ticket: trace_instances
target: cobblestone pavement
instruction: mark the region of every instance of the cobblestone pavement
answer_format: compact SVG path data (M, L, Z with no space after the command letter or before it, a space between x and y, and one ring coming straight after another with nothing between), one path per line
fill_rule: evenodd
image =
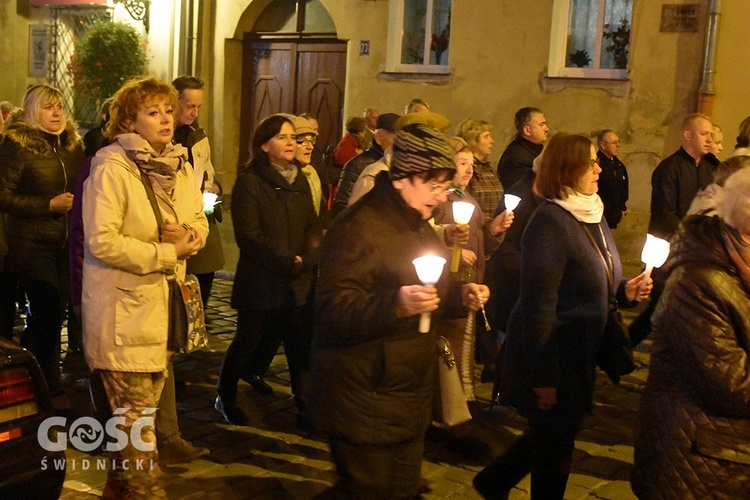
M274 389L272 396L254 394L248 385L241 381L239 403L250 418L250 426L241 427L224 424L213 407L218 370L224 353L234 334L236 315L229 305L231 281L218 279L207 312L211 343L207 349L187 355L178 355L175 360L179 418L183 436L196 445L211 448L211 455L188 464L166 468L166 491L169 498L182 499L220 498L225 499L310 499L330 486L336 478L326 442L321 436L298 428L284 355L277 355L266 378ZM642 367L615 386L600 374L594 414L586 420L576 442L573 469L565 497L571 499L593 498L616 499L634 498L628 482L633 459L633 429L636 411L647 373L648 345L635 355ZM431 483L432 491L423 498L474 499L481 498L471 485L472 477L492 458L468 459L448 449L445 441L427 441L422 473ZM509 409L487 410L491 384L480 384L476 392L482 408L474 419L478 434L491 445L494 455L502 452L525 428L525 420ZM91 499L101 495L106 479L106 472L98 469L96 460L105 458L71 449L67 453L67 474L62 499ZM86 366L81 354L67 352L63 364L64 383L78 415L90 414ZM529 480L527 476L511 494L510 499L529 499Z

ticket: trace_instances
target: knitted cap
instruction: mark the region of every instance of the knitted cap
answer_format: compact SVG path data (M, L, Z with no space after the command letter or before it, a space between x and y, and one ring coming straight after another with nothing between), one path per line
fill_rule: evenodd
M454 154L443 135L435 128L422 124L411 124L397 131L393 147L393 155L390 168L390 179L395 180L412 176L432 170L443 169L455 170L453 159Z
M455 154L465 149L471 150L466 140L459 136L453 136L446 139L449 145Z

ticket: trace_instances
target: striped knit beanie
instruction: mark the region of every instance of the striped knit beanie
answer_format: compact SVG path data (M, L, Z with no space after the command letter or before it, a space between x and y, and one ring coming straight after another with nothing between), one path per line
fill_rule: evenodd
M466 140L459 136L453 136L446 139L449 145L455 154L459 153L463 150L470 150L470 147Z
M441 169L456 170L453 160L454 154L444 136L437 130L424 124L411 124L397 131L393 147L393 155L390 168L390 179L395 180L412 176L432 170Z

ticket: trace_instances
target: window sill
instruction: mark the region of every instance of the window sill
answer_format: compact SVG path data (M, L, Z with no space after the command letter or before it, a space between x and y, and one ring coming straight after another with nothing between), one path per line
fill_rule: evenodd
M579 78L563 77L551 77L543 74L540 80L541 88L544 93L554 93L559 92L568 88L586 88L603 90L615 97L627 97L630 91L631 83L630 79Z
M445 74L427 73L417 73L391 72L383 71L378 74L378 80L389 81L406 81L418 83L427 83L439 85L445 85L451 83L452 79L452 75L449 73Z

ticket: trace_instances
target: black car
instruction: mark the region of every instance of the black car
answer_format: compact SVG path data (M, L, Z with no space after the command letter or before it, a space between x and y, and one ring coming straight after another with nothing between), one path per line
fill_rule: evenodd
M39 443L37 432L44 419L54 415L47 385L35 357L31 353L12 342L0 338L0 498L58 499L65 479L65 451L50 452L44 449Z

